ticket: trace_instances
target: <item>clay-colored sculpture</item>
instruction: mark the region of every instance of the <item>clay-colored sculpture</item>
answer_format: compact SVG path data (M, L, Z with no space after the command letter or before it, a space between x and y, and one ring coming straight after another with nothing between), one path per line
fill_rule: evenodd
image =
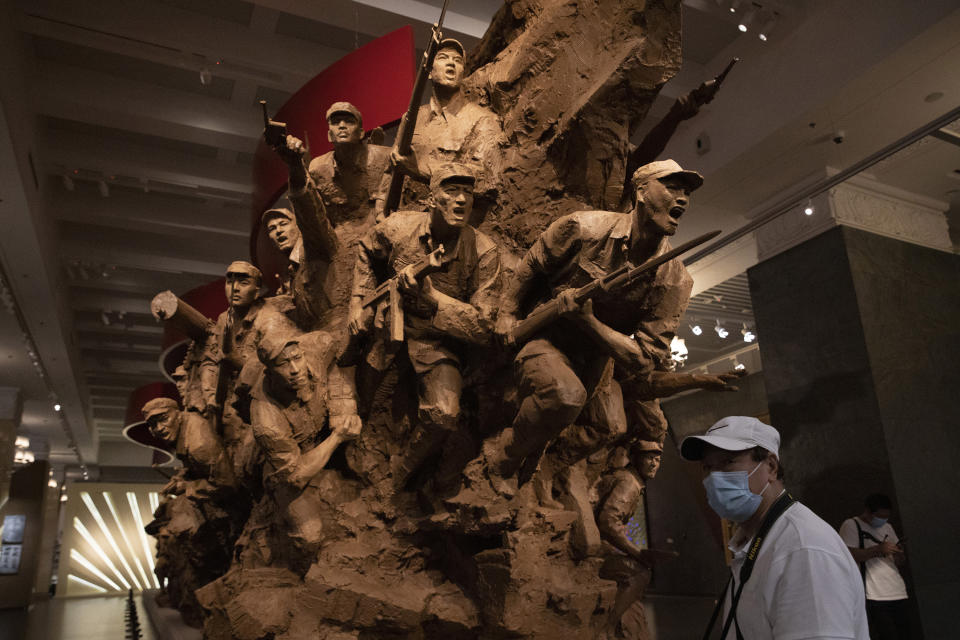
M601 576L616 581L618 586L617 596L609 618L604 638L630 638L636 640L648 640L650 636L641 600L651 577L650 568L654 558L652 552L642 547L629 535L628 522L637 514L647 482L653 479L659 469L662 450L662 443L640 440L629 451L629 465L622 468L613 465L601 479L598 488L598 499L596 521L603 544L604 563L601 568Z
M397 485L404 485L427 459L437 453L449 434L460 427L461 366L463 343L486 344L492 336L493 305L500 285L500 260L497 248L489 238L468 224L473 204L473 190L477 180L475 171L465 164L443 163L431 170L431 193L428 212L397 212L375 227L361 245L355 268L349 330L355 334L371 331L377 311L382 315L378 324L393 323L388 330L398 335L401 323L408 357L417 376L419 395L419 423L407 442L405 455L396 459L393 469ZM363 305L363 300L377 289L379 272L396 281L399 295L374 309ZM412 266L442 246L442 268L418 280Z
M244 378L250 380L256 377L259 366L255 352L265 336L280 336L298 333L296 327L281 311L283 305L272 299L265 299L260 296L262 277L259 269L246 261L235 261L226 268L225 291L229 309L220 315L206 342L204 356L201 365L201 387L206 404L205 415L213 419L222 435L223 444L236 478L247 486L257 482L259 458L249 421L243 418L243 406L238 406L237 384ZM253 371L243 372L248 366Z
M691 282L679 259L671 256L612 297L574 306L561 291L664 253L700 177L669 162L646 164L636 174L636 206L628 213L617 213L631 151L628 141L660 88L680 67L680 3L673 0L507 0L471 58L458 43L436 34L437 53L430 68L433 96L416 119L411 154L392 153L392 162L417 182L404 208L371 227L371 181L386 153L361 141L361 115L345 102L327 112L334 152L306 164L302 144L268 121L268 142L288 164L292 209L271 209L261 219L271 241L291 260L286 283L249 321L239 305L218 323L219 353L209 361L241 372L217 377L233 394L205 404L198 397L197 353L185 361L181 392L197 416L216 408L212 426L227 431L231 410L250 428L262 472L246 490L257 502L234 546L230 568L194 591L210 640L389 638L560 638L635 637L646 575L638 562L649 556L624 543L620 534L653 471L643 465L662 444L666 424L656 399L689 388L732 389L736 375L702 376L668 371L670 340L688 299ZM185 552L163 564L167 577L188 558L208 569L175 525L174 509L219 504L186 478L165 503L156 530L165 551L183 542ZM520 345L505 339L535 303L560 294L563 316ZM590 500L604 459L639 442L634 470L615 468L600 484L599 502ZM268 307L293 319L297 330L255 327ZM167 314L190 323L184 309L174 303ZM364 385L356 401L354 364Z
M528 478L545 448L566 427L581 417L593 428L594 435L588 449L579 451L576 458L585 457L593 450L624 440L641 439L662 442L667 426L656 399L634 387L648 387L652 373L669 369L670 343L688 301L692 280L677 257L612 296L603 297L579 307L567 293L628 263L637 265L670 249L667 238L674 234L689 203L690 193L703 183L698 173L683 170L673 161L660 161L640 167L635 174L635 206L631 213L588 211L572 213L554 222L525 254L500 302L497 332L508 337L519 315L532 306L531 294L544 284L557 299L562 318L523 344L515 360L519 376L520 409L511 426L486 446L486 470L499 493L513 493L504 483L526 463Z
M480 168L475 192L486 195L495 188L494 184L500 175L501 147L504 140L499 118L489 108L482 106L463 91L465 52L462 44L453 38L441 40L429 74L433 93L428 103L420 107L412 140L412 154L403 157L395 149L391 154L391 161L412 179L425 183L430 182L432 168L444 162L468 163ZM427 194L417 190L415 198L422 198Z
M322 488L312 481L326 465L336 447L360 434L361 425L351 391L340 377L340 369L334 364L336 346L326 332L298 336L268 336L258 346L257 355L265 370L251 391L251 420L256 441L264 457L263 478L265 494L254 510L240 543L242 566L249 567L284 566L302 575L314 560L324 525L316 504L316 493Z

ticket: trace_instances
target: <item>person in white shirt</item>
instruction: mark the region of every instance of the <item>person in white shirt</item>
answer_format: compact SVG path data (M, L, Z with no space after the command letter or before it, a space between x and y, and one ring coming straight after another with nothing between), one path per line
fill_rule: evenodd
M866 498L864 512L843 522L839 531L853 558L860 564L865 586L866 606L871 635L876 640L902 640L910 637L910 624L906 601L908 597L905 583L897 567L905 558L899 538L888 521L892 513L892 506L889 496L874 493Z
M684 459L701 462L708 503L717 514L738 524L729 545L732 552L731 579L723 597L722 638L726 640L811 640L844 639L869 640L861 576L845 544L831 526L787 493L783 483L783 469L778 456L780 438L777 430L752 417L732 416L719 420L702 436L689 436L681 444L681 454Z

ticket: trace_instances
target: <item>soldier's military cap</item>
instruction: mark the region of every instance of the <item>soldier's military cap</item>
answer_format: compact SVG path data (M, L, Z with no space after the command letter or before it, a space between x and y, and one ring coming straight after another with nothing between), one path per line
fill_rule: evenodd
M355 106L348 102L344 101L340 101L332 104L328 109L326 113L326 118L329 123L332 115L339 113L347 113L351 115L356 119L358 123L362 124L362 116L359 110Z
M703 185L703 178L699 173L683 169L675 160L667 160L651 162L638 168L634 173L632 177L633 184L635 189L644 184L654 179L661 179L673 176L679 176L685 183L691 192Z
M656 441L642 440L637 440L631 447L631 453L636 454L650 452L662 453L663 449L662 444Z
M268 333L262 337L257 347L257 355L262 364L266 366L270 366L274 360L278 357L287 346L293 344L299 344L299 340L295 337L288 334L276 336Z
M228 267L226 273L229 274L242 274L249 275L255 278L259 281L262 279L262 273L257 267L250 263L245 261L233 261Z
M465 56L465 50L462 44L458 40L451 38L444 38L440 43L438 47L438 51L447 48L453 48L459 51L461 56Z
M266 211L262 214L261 223L265 225L269 220L282 217L287 219L292 222L296 222L295 215L290 209L284 208L274 208Z
M465 164L452 162L444 162L432 167L431 172L430 186L432 190L438 186L448 181L453 180L460 182L466 182L471 184L475 184L477 180L477 172L470 166Z
M174 399L164 397L156 398L149 401L142 407L141 411L145 420L149 420L152 416L164 413L169 410L179 410L179 405Z

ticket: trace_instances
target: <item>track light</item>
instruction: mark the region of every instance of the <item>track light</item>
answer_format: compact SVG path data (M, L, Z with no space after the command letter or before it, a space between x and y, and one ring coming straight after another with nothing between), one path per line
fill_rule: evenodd
M743 32L747 32L749 27L752 23L757 12L753 9L749 9L751 10L746 11L738 25L739 31Z
M748 328L746 324L744 324L741 333L743 337L744 342L751 343L756 340L756 335L750 330Z
M736 13L738 9L741 2L741 0L731 0L729 10L732 13Z
M735 372L736 371L743 371L746 369L745 365L741 363L737 363L734 367Z
M700 336L703 332L702 328L697 324L695 324L690 326L692 333L696 336Z
M775 28L779 14L773 13L769 20L766 21L761 27L758 32L758 38L762 41L767 42L769 35Z
M816 211L813 205L812 200L808 198L808 200L803 210L805 215L810 216Z
M720 338L723 339L727 338L729 334L728 330L726 330L720 323L718 319L716 325L714 328L715 331Z

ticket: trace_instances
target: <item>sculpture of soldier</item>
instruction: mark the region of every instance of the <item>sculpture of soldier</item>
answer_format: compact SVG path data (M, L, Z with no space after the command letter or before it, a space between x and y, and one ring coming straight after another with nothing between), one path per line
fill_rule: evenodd
M442 162L458 162L482 166L475 192L486 196L495 187L494 183L500 175L501 147L504 137L500 120L494 112L471 99L463 90L464 61L465 53L463 45L455 39L447 38L440 42L429 77L432 85L432 93L429 103L421 106L417 116L412 143L413 154L401 157L395 149L391 154L391 161L412 178L429 184L431 168Z
M622 438L662 442L667 427L657 399L651 400L652 374L669 371L670 344L690 296L693 281L677 257L615 295L588 302L579 307L571 299L572 288L584 285L628 263L636 266L671 249L667 238L674 235L689 204L690 193L702 184L702 177L670 160L649 163L634 172L635 202L632 212L584 211L572 213L553 222L526 253L501 299L497 331L508 336L518 316L539 290L557 297L563 316L521 347L515 361L518 377L520 407L512 426L484 445L489 478L499 492L513 493L503 481L517 473L526 458L525 472L530 476L546 445L585 411L589 415L596 435L575 457L579 459ZM732 376L684 377L686 388L727 389Z
M235 261L227 267L225 281L225 292L229 308L220 314L207 342L201 367L200 383L202 394L211 410L206 413L219 416L223 435L223 443L236 478L251 486L259 483L256 479L257 454L252 432L237 406L237 385L244 367L257 364L256 348L266 334L291 334L297 331L296 327L279 309L274 300L262 298L259 294L262 281L261 273L257 267L245 261Z
M641 440L635 443L629 451L629 464L624 467L613 466L600 480L598 487L598 500L596 510L596 522L603 545L604 562L599 576L618 582L618 593L609 617L605 638L630 638L634 640L648 640L650 636L644 613L642 598L650 579L651 552L641 547L628 530L628 522L637 514L647 482L654 478L659 468L662 451L662 443Z
M288 294L293 305L296 324L305 332L330 324L335 318L334 306L336 281L331 268L331 264L340 246L334 231L325 215L298 215L286 208L275 208L265 211L260 220L271 242L288 260L287 272L283 277L279 293ZM305 190L305 197L315 199L311 211L326 212L315 190Z
M335 102L327 111L328 138L333 145L333 150L312 160L305 166L305 151L302 141L288 134L285 145L274 149L289 168L289 189L287 194L300 229L315 228L319 220L324 234L329 234L328 226L334 230L336 242L333 247L311 252L315 259L329 264L322 277L324 297L328 298L331 306L339 308L342 313L334 312L324 319L328 323L343 324L351 286L355 248L375 221L375 199L382 199L383 182L389 162L389 148L365 141L361 112L351 102ZM304 325L304 330L319 328L319 323L311 326Z
M355 335L369 330L375 311L362 305L363 298L375 290L383 277L396 277L403 294L403 328L407 354L417 376L419 393L419 422L413 431L403 456L395 456L391 462L395 484L405 485L426 460L440 449L449 434L459 427L462 383L462 351L465 344L487 344L492 336L494 310L500 282L500 260L498 248L486 235L468 224L477 176L471 167L456 163L444 163L432 170L429 212L397 212L373 228L360 245L355 268L350 316L350 331ZM445 251L442 268L418 282L412 272L413 265L441 246Z
M198 625L201 620L201 611L194 595L194 590L224 574L229 566L235 522L216 498L219 491L203 477L191 477L189 459L181 455L185 465L183 474L168 485L170 493L157 510L153 521L146 527L146 531L158 539L158 553L163 555L162 562L157 563L158 577L168 578L165 593L173 605L179 609L188 623ZM164 397L151 400L143 406L142 411L153 435L169 443L175 443L181 436L183 426L182 415L176 400Z
M361 424L351 390L335 363L337 347L329 334L319 331L297 337L268 335L258 344L257 355L265 370L251 392L251 419L256 440L264 455L263 478L265 493L251 515L239 544L241 563L246 567L285 565L302 576L315 558L323 530L319 504L321 487L313 482L339 445L359 435Z

